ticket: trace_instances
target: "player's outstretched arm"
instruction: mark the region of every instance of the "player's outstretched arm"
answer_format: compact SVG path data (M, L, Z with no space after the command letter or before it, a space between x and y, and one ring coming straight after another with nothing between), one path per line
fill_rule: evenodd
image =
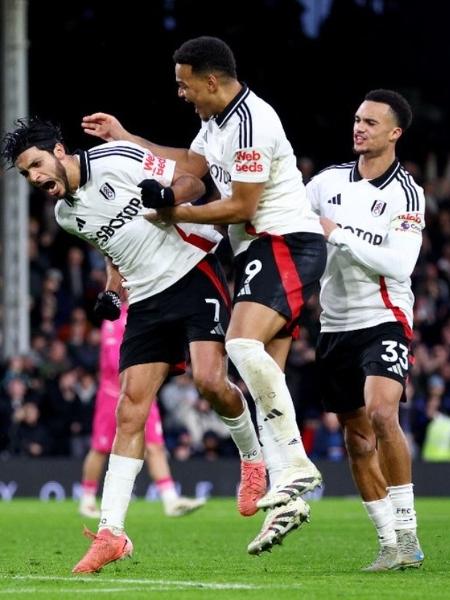
M136 141L134 136L125 129L117 118L107 113L98 112L91 115L84 116L81 125L86 134L102 139L108 142L119 140Z
M207 174L208 168L205 157L189 149L168 147L156 144L139 136L133 134L126 130L118 119L112 115L106 113L98 112L84 116L81 125L85 133L104 140L108 142L120 140L130 141L150 150L154 154L158 156L176 161L180 168L201 178Z
M198 205L194 206L185 204L147 215L145 218L151 222L178 223L184 222L206 224L222 224L241 223L251 220L256 212L259 201L266 183L253 183L233 182L232 187L232 194L230 197L210 202L204 205Z

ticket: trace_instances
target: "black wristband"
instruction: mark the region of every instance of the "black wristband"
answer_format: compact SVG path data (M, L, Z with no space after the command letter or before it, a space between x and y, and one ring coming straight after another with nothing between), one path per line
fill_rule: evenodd
M140 182L137 186L141 188L141 196L143 205L147 208L160 209L174 206L175 202L175 196L171 187L164 187L157 181L153 179L148 179Z
M164 202L165 206L170 207L174 206L175 204L175 195L172 188L170 187L166 187L162 190L161 194L164 200Z

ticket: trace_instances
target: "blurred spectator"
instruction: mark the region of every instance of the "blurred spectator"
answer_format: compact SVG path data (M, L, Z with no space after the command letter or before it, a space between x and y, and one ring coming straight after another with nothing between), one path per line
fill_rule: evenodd
M95 377L89 372L81 372L75 385L76 400L73 409L73 420L70 427L72 436L71 445L71 455L78 458L83 458L90 448L90 437L92 430L92 425L97 387L97 382Z
M429 420L426 430L422 456L424 460L436 462L450 461L450 417L441 412L441 398L438 394L429 398L427 404L427 416Z
M38 406L32 402L26 402L20 409L15 412L11 435L11 448L13 453L29 457L37 457L45 455L48 450L49 438L48 431L42 423L40 417L40 412Z
M87 271L85 270L84 263L85 260L83 251L78 246L71 246L67 254L67 259L64 271L64 288L68 291L74 305L77 306L83 304L85 296L85 283L87 279Z
M50 450L52 455L70 455L71 451L71 438L72 434L78 434L81 430L81 424L77 421L78 413L78 405L80 400L77 394L77 390L78 374L76 370L72 369L59 374L59 377L50 380L47 387L45 398L45 421L52 434L52 442Z
M315 458L326 459L332 461L342 461L346 456L344 441L337 415L335 413L325 412L321 418L321 423L315 434L311 457Z
M303 156L297 159L297 168L301 171L304 183L307 184L309 180L313 177L315 171L315 167L314 163L312 159L306 156Z
M54 339L50 344L47 355L40 366L40 372L44 379L50 381L55 379L62 373L68 370L72 367L72 361L69 359L67 346L59 339Z
M204 452L204 437L206 433L216 436L218 446L229 439L229 431L211 407L208 401L200 397L191 408L190 410L185 412L183 418L184 425L189 433L193 449L196 453L200 453Z

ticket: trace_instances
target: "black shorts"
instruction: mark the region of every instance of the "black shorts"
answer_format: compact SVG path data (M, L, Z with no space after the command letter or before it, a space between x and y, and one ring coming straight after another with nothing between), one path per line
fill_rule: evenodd
M412 358L409 339L405 335L403 326L396 322L388 322L373 327L349 332L321 333L318 340L316 358L317 371L322 400L327 411L341 413L356 410L364 405L364 387L366 377L370 375L381 376L396 380L405 387ZM402 400L406 400L403 393Z
M169 363L175 372L182 372L188 343L195 341L218 341L223 343L230 316L231 301L225 277L217 258L213 255L208 255L181 279L167 289L142 301L129 305L124 337L120 349L120 371L137 364L160 362Z
M286 234L281 236L264 235L252 242L247 250L235 258L236 278L234 302L247 301L259 303L274 309L288 320L282 334L293 334L297 327L303 305L318 288L320 279L325 268L327 255L325 239L321 234L303 233Z

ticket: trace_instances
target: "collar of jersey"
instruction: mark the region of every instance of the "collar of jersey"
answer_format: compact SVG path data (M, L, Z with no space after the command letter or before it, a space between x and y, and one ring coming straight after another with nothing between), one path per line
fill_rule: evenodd
M249 95L250 91L247 85L243 82L241 90L225 108L223 111L214 117L217 124L219 128L223 127L232 115L247 97Z
M88 152L83 150L75 150L74 154L78 155L80 163L80 183L79 188L83 187L87 182L89 180L91 171L90 168L90 163L89 159Z
M367 181L378 188L382 189L387 186L390 182L395 176L400 167L400 164L397 157L393 162L383 174L376 178ZM357 182L363 179L359 171L358 166L358 161L356 161L350 173L350 182Z

